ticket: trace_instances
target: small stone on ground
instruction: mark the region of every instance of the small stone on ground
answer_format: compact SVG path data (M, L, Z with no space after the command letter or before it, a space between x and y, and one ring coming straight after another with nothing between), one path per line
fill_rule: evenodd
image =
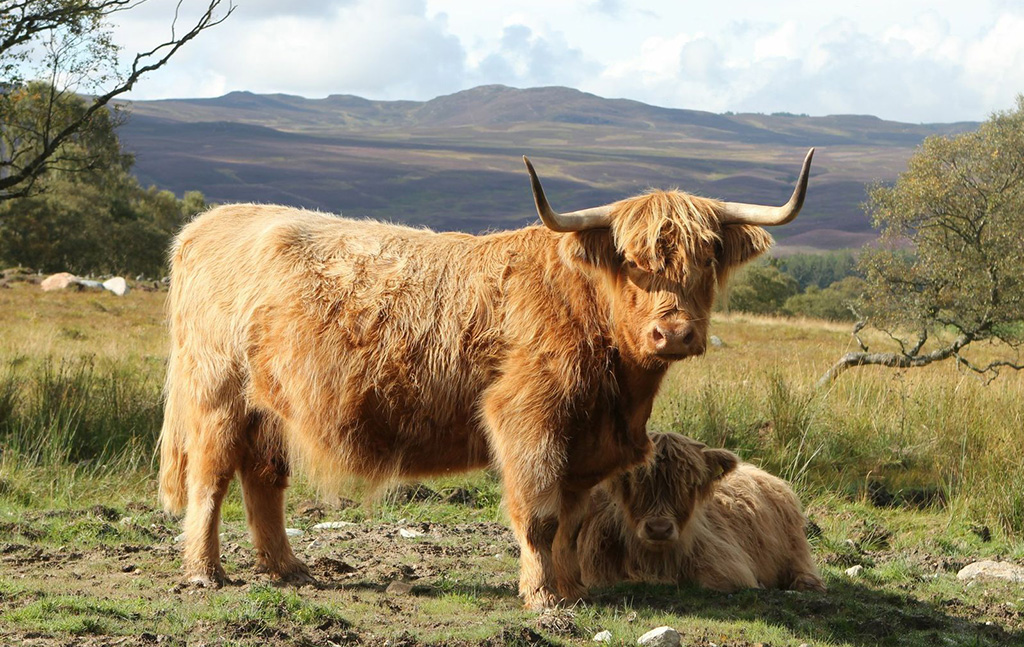
M1000 562L989 560L982 560L968 565L959 571L956 577L960 580L965 581L989 578L1005 580L1013 582L1024 582L1024 567L1008 562Z
M386 589L386 594L397 595L407 595L412 592L413 586L411 583L400 579L396 579L390 583Z
M647 647L678 647L681 641L680 636L676 630L667 626L663 626L652 630L641 636L637 641L638 644Z
M332 521L328 522L319 523L313 526L313 529L319 530L332 529L338 529L356 526L357 524L353 522L343 521Z

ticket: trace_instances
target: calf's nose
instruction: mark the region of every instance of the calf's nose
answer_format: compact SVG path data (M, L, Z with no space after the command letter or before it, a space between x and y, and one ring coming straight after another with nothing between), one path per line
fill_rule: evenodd
M671 537L673 525L670 520L661 518L653 518L644 521L644 531L648 539L653 540L665 540Z

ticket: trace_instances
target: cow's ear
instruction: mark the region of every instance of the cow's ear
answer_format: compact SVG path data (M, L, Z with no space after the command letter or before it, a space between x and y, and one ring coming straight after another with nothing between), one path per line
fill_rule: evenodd
M739 463L739 457L735 454L725 449L709 448L704 448L702 451L710 469L713 481L720 479L737 467Z
M575 233L570 235L562 236L559 244L560 254L567 263L582 263L593 266L617 270L620 260L608 230L590 230Z
M766 230L761 227L748 225L730 225L722 228L720 239L716 252L717 259L719 286L723 287L731 271L756 258L768 250L773 245L773 240Z

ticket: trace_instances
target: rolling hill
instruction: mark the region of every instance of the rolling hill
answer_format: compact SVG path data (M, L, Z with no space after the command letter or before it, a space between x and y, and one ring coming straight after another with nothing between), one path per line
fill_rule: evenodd
M119 131L124 148L135 154L139 181L176 192L199 189L212 201L276 202L447 230L479 231L516 227L536 220L521 155L532 158L556 209L573 210L619 199L651 187L674 188L728 200L779 204L787 199L807 147L818 147L804 215L775 233L784 250L856 247L875 237L861 207L868 183L893 181L924 137L973 130L977 123L911 125L858 115L809 116L713 113L656 107L629 100L604 98L564 87L517 89L501 86L484 86L423 102L370 100L338 94L321 99L235 92L216 98L132 102L130 119Z

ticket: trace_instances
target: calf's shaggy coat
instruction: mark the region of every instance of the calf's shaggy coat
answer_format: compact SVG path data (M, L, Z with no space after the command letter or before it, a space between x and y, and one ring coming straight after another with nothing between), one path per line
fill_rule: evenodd
M587 586L601 586L623 581L674 583L697 583L706 588L728 592L744 588L779 588L826 591L805 536L805 519L798 499L787 483L750 464L740 462L736 455L722 449L712 449L679 434L650 434L655 448L651 460L595 488L577 542L583 580Z
M507 512L521 549L520 591L529 607L545 607L583 593L573 542L588 490L603 479L644 459L651 448L644 428L663 375L672 361L703 352L713 295L729 270L767 250L772 240L762 228L742 219L752 206L734 206L692 196L676 191L651 193L572 215L551 212L531 166L537 208L545 225L482 236L430 231L281 207L246 204L222 206L201 215L183 229L173 244L168 304L172 343L166 385L166 407L161 439L161 496L167 510L185 509L184 569L189 580L216 587L226 579L219 557L218 526L221 501L235 473L240 475L248 524L261 567L281 578L308 580L307 567L293 554L285 533L283 499L291 467L298 466L315 482L329 487L347 473L375 481L426 476L493 465L501 471ZM808 154L800 181L782 220L793 217L803 199L810 159Z

